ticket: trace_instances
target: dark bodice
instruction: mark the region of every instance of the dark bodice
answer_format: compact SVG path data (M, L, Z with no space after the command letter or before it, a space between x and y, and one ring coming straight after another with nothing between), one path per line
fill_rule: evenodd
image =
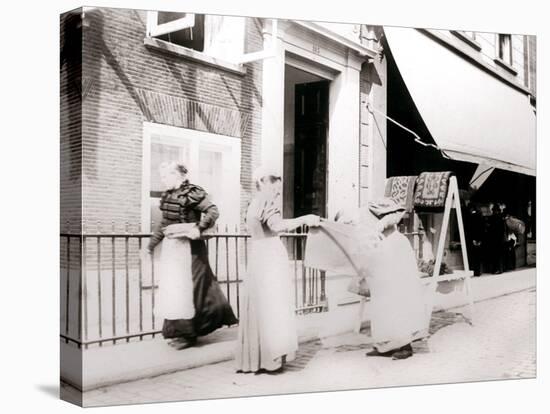
M164 236L163 229L170 224L183 223L196 223L201 231L203 231L213 226L219 215L216 205L212 203L205 190L198 186L185 181L179 188L166 191L161 195L160 208L162 212L162 221L160 225L153 233L149 246L149 250L153 250L156 245L161 241Z
M197 204L205 198L206 194L199 186L189 185L183 188L181 186L180 188L163 193L160 203L160 209L162 212L162 217L166 224L200 222L201 213L202 212L195 208Z

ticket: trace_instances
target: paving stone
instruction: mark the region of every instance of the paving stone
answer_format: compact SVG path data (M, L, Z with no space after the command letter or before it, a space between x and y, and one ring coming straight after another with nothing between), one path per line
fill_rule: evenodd
M503 296L477 303L475 325L471 325L465 322L458 309L454 312L435 312L432 318L429 339L413 343L414 356L406 360L398 361L380 357L365 357L365 351L370 348L363 334L307 343L300 346L296 359L288 364L284 372L277 375L235 374L233 361L229 361L128 383L111 386L85 393L84 397L86 406L148 402L155 402L288 393L328 390L358 389L408 385L447 383L501 379L533 378L536 374L536 322L535 290L530 290Z

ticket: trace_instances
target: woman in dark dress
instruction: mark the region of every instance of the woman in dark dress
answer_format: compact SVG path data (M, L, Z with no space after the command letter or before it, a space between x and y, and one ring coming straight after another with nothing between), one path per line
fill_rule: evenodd
M147 249L151 255L157 245L162 244L160 263L160 302L161 316L164 320L162 332L164 339L174 339L173 344L176 348L181 349L194 345L198 336L204 336L225 325L232 325L238 322L231 307L219 286L209 264L205 242L199 239L203 231L213 226L219 215L218 208L211 201L205 190L198 186L190 183L186 178L187 170L185 166L175 163L166 163L161 166L161 178L168 190L163 193L160 203L162 214L162 224L154 231ZM175 228L181 228L181 223L190 223L183 237L177 236Z

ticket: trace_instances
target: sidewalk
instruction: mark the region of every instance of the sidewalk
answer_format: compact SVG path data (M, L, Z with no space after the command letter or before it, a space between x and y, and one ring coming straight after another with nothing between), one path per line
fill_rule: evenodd
M177 351L167 345L165 341L159 337L136 342L91 348L83 352L83 370L86 374L83 390L87 391L118 383L156 376L218 363L232 359L237 331L235 327L221 330L201 339L198 346L181 351ZM534 267L498 275L485 275L471 280L475 303L515 292L523 291L535 287L536 275ZM439 295L436 301L436 309L450 309L465 304L463 296L458 294ZM344 338L354 346L366 348L369 340L365 335L341 335L336 338ZM299 342L303 343L317 339L313 332L306 332L301 335ZM71 384L70 375L62 374L64 380ZM311 318L322 318L324 314L313 314ZM435 313L431 324L439 317ZM332 338L325 338L324 342L329 343ZM476 305L476 326L478 314Z
M465 323L462 317L452 312L434 312L430 329L432 334L428 341L414 342L414 357L398 362L382 357L365 357L365 353L370 347L363 342L364 335L350 334L313 341L301 345L296 360L287 365L284 373L273 375L236 374L233 361L207 365L179 372L106 387L84 393L84 406L92 406L173 401L335 390L359 389L426 384L433 384L519 378L533 378L536 374L536 295L535 288L479 302L476 308L477 320L474 326Z

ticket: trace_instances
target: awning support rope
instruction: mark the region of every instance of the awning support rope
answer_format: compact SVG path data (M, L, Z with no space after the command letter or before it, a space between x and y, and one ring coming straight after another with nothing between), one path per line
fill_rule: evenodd
M411 134L415 137L414 141L419 144L425 147L431 147L437 150L441 153L443 157L447 159L452 159L447 155L446 155L444 151L435 144L427 143L422 140L418 134L406 127L397 121L388 116L384 113L372 107L370 103L367 103L366 107L369 112L374 115L374 111L375 112L381 115L393 123Z

